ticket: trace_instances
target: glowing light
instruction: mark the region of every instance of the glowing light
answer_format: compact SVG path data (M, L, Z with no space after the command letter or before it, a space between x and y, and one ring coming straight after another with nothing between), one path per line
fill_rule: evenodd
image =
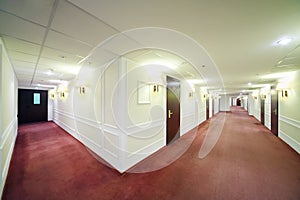
M286 38L283 38L277 41L276 44L279 45L283 46L289 44L293 39L289 37L284 37Z

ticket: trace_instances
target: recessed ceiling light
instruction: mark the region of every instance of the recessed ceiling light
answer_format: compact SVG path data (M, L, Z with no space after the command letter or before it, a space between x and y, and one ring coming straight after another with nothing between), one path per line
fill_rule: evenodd
M250 82L249 81L248 86L251 86L253 84Z
M276 44L279 45L283 46L289 44L293 39L289 37L284 37L286 38L283 38L277 41Z

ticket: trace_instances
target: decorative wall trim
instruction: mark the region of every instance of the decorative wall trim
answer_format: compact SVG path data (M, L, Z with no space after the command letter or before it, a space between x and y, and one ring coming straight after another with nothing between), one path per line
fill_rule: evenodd
M74 131L76 134L76 129L71 127L65 123L58 119L54 117L54 120L53 121L68 132L72 134Z
M110 128L114 129L118 129L118 127L117 126L105 123L103 125Z
M73 120L75 119L72 113L66 112L62 112L55 109L54 112L54 117L52 118L55 118L55 114L63 115L64 116Z
M300 143L299 143L295 140L282 131L280 129L279 133L279 137L291 147L297 152L298 152L299 155L300 153Z
M11 144L10 145L9 151L7 157L7 159L5 161L4 166L2 170L0 185L0 198L2 195L3 191L7 176L10 164L10 163L12 156L15 144L17 136L17 128L15 128L15 130L13 134L13 140ZM2 149L5 143L5 141L3 145L1 143L1 148L0 152L2 153ZM3 162L2 157L2 155L0 155L2 161L0 162ZM7 141L7 136L6 139Z
M182 119L185 118L192 117L193 116L194 118L195 114L196 113L184 113L186 114L182 114Z
M112 156L117 159L118 157L118 155L117 155L105 148L103 148L104 151ZM119 170L118 167L117 170Z
M300 129L300 121L294 119L281 115L279 116L279 120L284 122L297 128Z
M17 129L12 133L13 135L13 140L11 144L10 145L10 146L7 158L5 161L5 162L2 173L2 180L6 179L7 174L8 172L9 166L12 156L15 144L15 143L17 136ZM2 147L1 150L2 152Z
M106 132L110 134L115 136L119 136L120 135L120 131L116 126L115 128L113 127L104 125L103 128L103 132Z
M77 134L84 140L80 140L84 143L86 141L92 145L92 149L98 149L96 148L101 149L102 149L102 145L101 147L100 145L96 143L92 140L84 135L80 134ZM90 145L86 145L89 146L90 149Z
M98 123L97 121L81 117L77 116L76 115L74 120L77 121L78 121L85 124L98 129L101 128L101 123Z
M157 144L161 144L161 142L164 142L165 138L163 138L165 137L161 138L158 140L140 149L139 149L136 151L129 154L128 154L127 158L131 158L131 157L136 155L138 154L142 154L146 155L146 157L152 154L153 153L148 154L146 150L153 146Z
M17 127L17 118L15 118L15 120L14 118L6 128L3 133L1 137L1 141L0 148L2 150L9 136L9 132L10 134L12 130L16 125Z
M156 120L151 123L152 122L151 121L144 123L140 123L136 125L132 125L128 127L126 131L128 136L137 134L137 133L149 130L160 126L164 126L164 120L160 119L161 120ZM146 125L148 125L149 123L149 126L145 126ZM145 125L143 126L145 127L140 127L142 126ZM151 124L151 127L150 125Z

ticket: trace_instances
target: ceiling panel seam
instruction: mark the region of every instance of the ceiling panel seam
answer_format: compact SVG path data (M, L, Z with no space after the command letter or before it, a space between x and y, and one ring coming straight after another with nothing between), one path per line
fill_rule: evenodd
M52 23L55 13L56 12L59 0L55 0L51 11L51 15L50 15L49 19L43 39L39 53L36 63L34 71L30 84L32 86L36 73L38 66L41 56L44 46L46 40L49 32L50 31L50 27Z
M133 38L132 38L126 34L125 34L120 30L114 26L108 23L102 19L85 10L84 9L69 1L67 1L69 4L75 7L83 12L99 21L109 27L115 31L119 34L121 34L127 38L133 41L142 46L144 45L142 44L138 41ZM79 63L83 62L86 58L90 56L91 53L90 54L80 61ZM92 52L97 48L100 46L98 44L91 52ZM106 43L111 39L112 39L112 37L106 41Z
M11 15L20 19L28 22L41 27L43 28L47 28L47 27L43 25L38 23L22 17L15 14L7 11L5 10L0 9L0 11L1 11L7 14Z

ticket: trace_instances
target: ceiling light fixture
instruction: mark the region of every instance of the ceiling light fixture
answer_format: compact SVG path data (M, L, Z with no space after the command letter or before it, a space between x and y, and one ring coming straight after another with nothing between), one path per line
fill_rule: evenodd
M250 82L249 81L248 86L251 86L253 84Z
M282 46L288 45L293 39L290 37L285 37L281 39L277 41L276 40L276 44Z

